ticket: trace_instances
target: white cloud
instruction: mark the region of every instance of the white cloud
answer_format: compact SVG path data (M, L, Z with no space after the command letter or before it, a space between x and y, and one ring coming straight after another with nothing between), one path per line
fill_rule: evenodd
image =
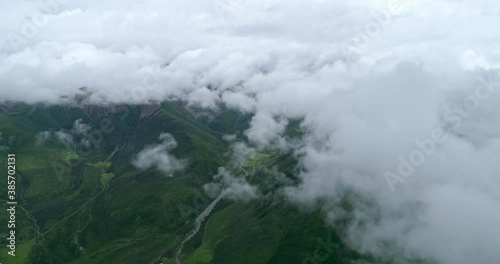
M246 144L241 142L237 142L232 145L230 154L232 160L236 166L242 166L248 161L252 159L257 155L257 151L253 148L250 147Z
M251 142L263 147L273 144L279 147L282 146L284 147L287 144L281 136L285 129L288 124L288 120L283 118L277 119L267 113L262 113L258 112L253 118L251 122L251 127L245 132L247 137Z
M443 0L422 0L403 12L398 12L361 46L345 47L377 20L372 14L389 10L388 2L380 0L326 1L245 1L222 12L214 7L214 2L197 0L147 1L91 1L75 0L44 11L32 1L9 2L0 11L4 22L0 27L0 36L22 35L23 28L37 12L48 18L46 23L18 45L11 46L8 38L0 39L0 99L30 102L58 102L71 100L60 97L81 94L77 88L86 87L93 92L85 102L143 102L179 98L204 107L215 107L221 102L243 111L257 114L247 135L253 141L263 145L276 142L286 126L286 118L303 118L306 134L301 148L303 172L301 186L289 190L290 199L306 203L322 198L334 202L346 189L354 190L373 201L373 209L361 205L355 210L356 221L367 223L362 230L352 225L347 237L355 248L382 255L388 252L379 247L381 241L390 241L408 255L417 255L443 263L498 263L500 252L491 246L500 244L496 226L500 219L496 205L500 199L498 118L500 94L494 93L456 127L443 119L447 108L464 101L478 85L477 77L500 70L500 48L494 28L499 22L500 5L494 0L461 1ZM397 168L399 155L406 155L415 149L415 140L427 138L436 127L445 129L450 137L392 194L383 176L385 171ZM160 167L163 163L170 164L166 170L175 166L167 145L145 148L151 159L143 160L145 165ZM325 208L330 219L335 217L333 206ZM155 159L154 153L165 154L162 160Z
M171 134L163 133L159 136L159 140L162 142L158 145L154 145L148 146L139 152L132 162L133 165L140 169L156 168L167 175L172 176L173 173L184 169L186 165L186 160L180 160L175 157L169 152L173 149L177 147L177 143Z
M221 193L223 194L225 198L236 200L248 200L256 198L258 196L256 187L249 184L244 177L239 177L234 175L226 169L221 167L218 172L214 177L214 182L206 184L203 187L205 191L209 197L213 197Z
M61 143L67 147L71 148L75 146L75 136L85 136L81 139L83 144L87 147L90 142L85 137L87 133L92 128L87 124L83 123L83 119L79 119L74 121L72 130L66 131L68 130L52 131L45 131L41 132L36 135L35 144L39 145L43 144L49 141Z
M89 125L85 124L84 124L82 119L81 119L74 121L72 132L77 135L86 135L87 133L91 128Z

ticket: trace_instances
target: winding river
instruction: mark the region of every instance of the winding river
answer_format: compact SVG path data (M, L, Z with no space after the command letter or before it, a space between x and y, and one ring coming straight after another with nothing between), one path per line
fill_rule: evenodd
M176 264L180 264L181 263L179 259L179 258L181 254L185 243L186 243L191 239L199 232L201 225L206 218L211 212L217 204L223 197L225 194L225 192L221 192L196 218L194 227L191 231L187 233L184 239L181 243L179 250L177 251L176 258Z

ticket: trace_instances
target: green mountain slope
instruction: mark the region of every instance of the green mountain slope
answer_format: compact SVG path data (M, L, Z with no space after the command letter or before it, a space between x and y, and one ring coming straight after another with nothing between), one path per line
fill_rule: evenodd
M231 143L223 139L224 134L233 134L243 141L243 131L249 126L250 116L227 109L206 116L179 103L164 103L157 106L120 106L106 107L38 106L16 105L7 112L0 113L1 155L15 152L17 159L18 216L17 258L8 257L6 248L2 248L2 263L174 263L182 240L193 227L196 218L214 198L205 196L202 186L210 182L220 166L236 171L229 162L227 154ZM293 173L296 163L292 155L270 151L260 154L241 168L249 173L248 180L259 187L260 197L249 201L222 200L204 221L199 232L185 244L179 257L182 263L348 263L355 260L368 259L346 248L334 230L326 227L320 211L303 212L287 202L281 194L283 185L298 183ZM154 169L140 170L132 165L131 160L145 146L157 144L160 133L170 133L178 143L172 154L187 161L187 168L169 177ZM36 136L45 131L52 133L62 131L73 136L75 143L86 138L89 144L66 145L54 139L40 143ZM91 127L86 136L74 132L74 122L80 119ZM286 181L276 179L270 172L271 167L285 174ZM6 190L6 181L1 181L0 189ZM292 127L289 134L301 135ZM6 222L6 214L1 214L0 221ZM6 159L2 158L1 165L4 171ZM2 231L2 241L8 235Z

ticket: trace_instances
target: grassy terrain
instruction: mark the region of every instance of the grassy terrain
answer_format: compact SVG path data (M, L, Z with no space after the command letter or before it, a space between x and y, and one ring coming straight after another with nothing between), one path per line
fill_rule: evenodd
M141 116L141 106L87 107L17 105L8 112L0 113L0 155L15 152L17 158L18 222L17 259L7 256L5 247L0 248L1 263L71 263L75 264L96 263L161 263L174 263L175 255L183 238L192 229L196 216L213 200L204 195L202 185L211 182L219 167L230 167L227 154L231 144L222 137L231 134L244 141L243 133L252 117L226 108L209 115L197 114L180 103L162 103L153 115ZM186 244L181 256L182 263L277 263L302 263L321 249L318 239L331 240L337 247L322 263L345 263L366 258L344 247L334 229L326 228L320 212L301 212L282 197L280 190L285 185L298 183L295 173L297 162L291 153L281 153L263 149L255 157L244 164L243 168L249 172L249 180L259 188L260 197L249 202L225 200L219 203L205 221L199 233ZM187 160L187 168L170 177L154 169L140 170L131 165L131 160L145 146L157 144L160 133L171 133L179 145L171 153L178 158ZM74 122L79 119L92 128L87 136L72 134L76 143L85 138L90 139L91 147L68 146L53 140L40 144L35 141L38 133L45 131L71 133ZM286 133L293 137L300 137L299 121L293 121ZM277 180L272 171L283 173L284 180ZM0 168L5 171L5 158L0 158ZM6 231L1 229L0 239L6 241ZM0 181L0 190L6 190L6 181ZM1 213L0 221L7 222L7 214Z

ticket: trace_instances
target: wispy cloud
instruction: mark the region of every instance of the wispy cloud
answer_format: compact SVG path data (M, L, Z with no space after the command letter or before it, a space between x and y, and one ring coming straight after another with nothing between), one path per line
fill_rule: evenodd
M172 176L174 172L180 171L184 169L186 165L186 160L181 160L174 157L170 152L173 149L177 147L177 143L171 134L164 133L159 136L160 144L148 146L139 152L132 162L132 164L138 168L143 169L155 168L168 176Z

